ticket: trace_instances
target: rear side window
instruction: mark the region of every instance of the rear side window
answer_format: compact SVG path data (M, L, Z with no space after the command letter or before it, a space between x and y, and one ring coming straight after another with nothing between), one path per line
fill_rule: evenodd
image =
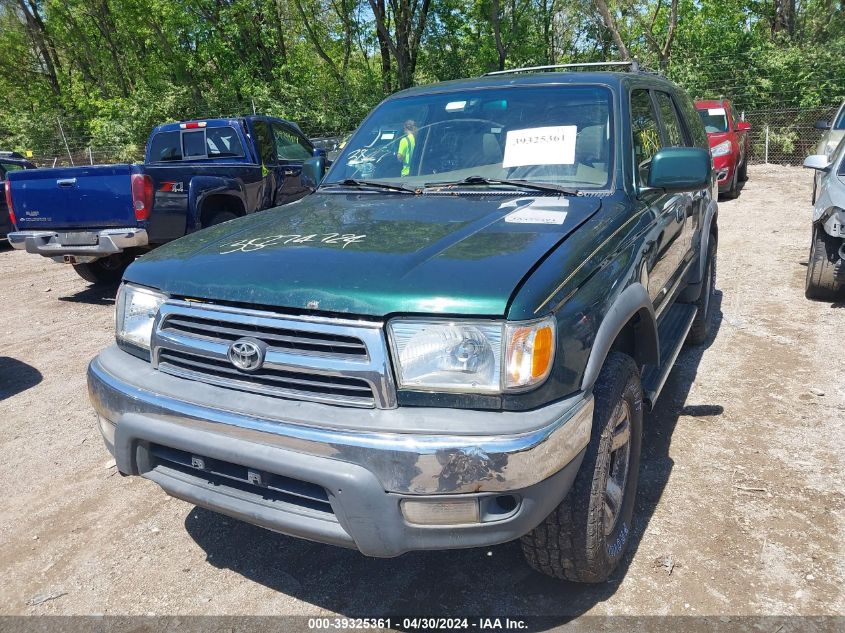
M160 132L154 135L151 141L149 154L151 162L175 161L182 159L181 142L181 136L180 131Z
M310 157L312 153L310 147L306 145L305 141L290 130L280 125L274 124L273 129L276 152L278 160L304 160Z
M687 144L685 140L682 128L673 102L670 96L664 92L657 92L656 97L661 117L665 139L665 145L671 147L685 146Z
M645 185L648 181L652 157L656 154L660 147L660 137L657 119L649 92L643 89L632 90L630 103L631 111L634 156L639 184Z

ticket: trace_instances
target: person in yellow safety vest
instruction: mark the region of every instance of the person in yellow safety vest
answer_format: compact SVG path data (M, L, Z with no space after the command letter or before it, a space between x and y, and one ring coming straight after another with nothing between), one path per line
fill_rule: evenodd
M408 176L410 173L410 166L415 148L415 141L416 125L414 120L409 119L404 124L404 129L405 133L399 142L397 154L397 158L402 165L401 176Z

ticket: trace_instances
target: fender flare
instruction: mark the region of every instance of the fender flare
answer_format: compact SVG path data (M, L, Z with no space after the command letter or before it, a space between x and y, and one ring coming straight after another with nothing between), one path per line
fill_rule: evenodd
M212 195L226 195L239 201L245 212L247 211L246 198L242 182L237 179L213 176L198 176L190 179L188 196L189 222L188 231L200 229L200 218L203 204L206 198Z
M707 208L702 226L701 245L699 256L699 263L697 272L696 283L699 283L703 279L711 235L711 228L718 214L718 201L712 200Z
M591 390L612 347L620 332L633 317L639 314L643 328L639 333L644 339L639 360L648 364L659 365L659 344L656 320L652 302L645 287L639 282L630 285L616 298L606 313L597 331L581 383L581 390L585 392Z

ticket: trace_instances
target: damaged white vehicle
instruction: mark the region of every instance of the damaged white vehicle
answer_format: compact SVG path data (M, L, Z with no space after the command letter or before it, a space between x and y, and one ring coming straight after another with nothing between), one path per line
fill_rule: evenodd
M819 185L813 212L812 240L805 285L805 296L810 299L837 301L845 298L845 140L843 138L830 156L821 154L808 156L804 162L804 166L818 171Z

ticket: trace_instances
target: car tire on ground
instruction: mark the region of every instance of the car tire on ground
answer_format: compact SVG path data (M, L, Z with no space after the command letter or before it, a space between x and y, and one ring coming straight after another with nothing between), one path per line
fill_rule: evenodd
M698 310L687 337L687 343L694 345L699 345L705 342L710 334L710 309L712 305L712 298L715 291L715 287L717 260L717 245L715 236L711 235L708 247L707 257L700 296L695 303Z
M745 183L748 179L747 169L748 165L748 157L746 156L741 166L738 171L738 180Z
M74 271L83 279L95 285L111 285L120 282L124 272L129 265L135 259L134 255L125 252L110 255L99 259L89 263L73 264Z
M610 352L594 388L595 407L591 439L572 487L565 498L540 525L521 539L522 550L530 566L546 575L575 582L598 583L606 581L621 561L630 539L639 468L643 417L640 372L632 358L619 352Z
M739 191L738 176L739 172L735 168L731 184L728 190L723 194L726 199L735 199L739 196Z
M835 272L835 263L839 259L838 250L840 240L829 236L819 225L814 225L805 283L805 297L813 300L834 301L843 297L843 285L837 280Z
M217 225L234 219L238 217L236 213L229 211L219 211L211 216L210 220L205 226L207 227Z

